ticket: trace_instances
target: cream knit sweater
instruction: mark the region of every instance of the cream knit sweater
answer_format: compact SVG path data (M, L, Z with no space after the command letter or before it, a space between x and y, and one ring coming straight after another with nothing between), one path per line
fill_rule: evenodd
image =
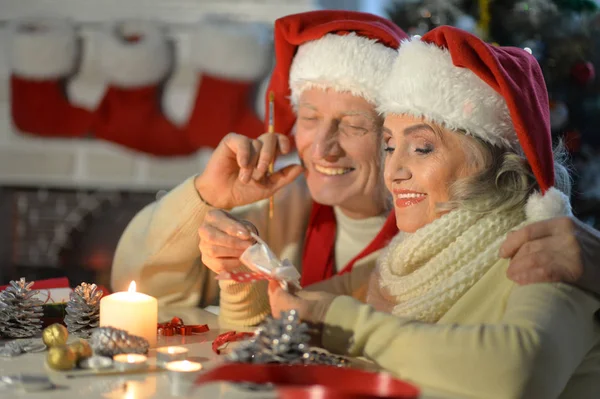
M378 302L388 312L380 312L347 296L338 297L332 303L325 317L324 346L331 351L370 358L383 368L418 384L427 392L460 398L562 398L585 399L600 398L600 325L594 314L600 307L600 301L578 289L562 284L540 284L517 286L506 278L507 261L498 259L497 252L504 234L524 220L522 214L482 216L467 212L457 211L446 215L408 237L394 241L383 255L367 300L373 302L373 294L379 293Z
M135 280L139 291L156 297L161 306L203 306L220 304L220 317L225 323L245 326L259 324L270 312L265 283L241 284L226 281L216 282L214 273L202 264L197 231L209 208L200 200L191 177L160 199L143 208L132 220L121 237L114 257L111 279L112 290L126 290L131 280ZM270 230L269 245L280 258L287 258L300 269L303 243L312 203L311 198L303 176L278 192L275 197L275 213ZM364 298L366 291L366 275L374 268L379 250L355 263L355 269L365 269L353 279L332 279L322 284L331 292L348 293L353 291L358 298ZM263 233L268 219L268 201L258 203L234 209L232 213L237 217L251 221ZM368 233L361 236L364 248L378 232L372 226L379 221L366 219ZM336 250L345 247L336 245Z

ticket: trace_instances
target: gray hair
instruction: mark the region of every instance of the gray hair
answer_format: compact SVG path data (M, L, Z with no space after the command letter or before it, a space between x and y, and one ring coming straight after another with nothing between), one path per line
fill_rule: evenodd
M437 210L442 212L452 210L460 207L480 212L509 211L524 207L529 197L536 191L540 190L539 186L529 164L521 150L502 148L492 145L476 137L464 134L464 132L458 132L461 136L464 149L471 163L479 172L472 176L454 182L449 188L449 192L451 200L444 203L437 204ZM559 143L554 152L555 187L566 195L570 196L572 182L566 164L566 152L563 144Z

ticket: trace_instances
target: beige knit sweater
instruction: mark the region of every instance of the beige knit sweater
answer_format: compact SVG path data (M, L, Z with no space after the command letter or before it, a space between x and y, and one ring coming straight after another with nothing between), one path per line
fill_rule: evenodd
M214 273L202 264L197 231L209 209L200 199L190 178L160 199L148 205L135 216L124 232L119 242L114 259L111 280L113 290L126 290L131 280L136 280L139 291L156 297L160 305L181 306L204 306L220 303L220 317L225 323L245 326L259 324L270 312L265 282L241 284L226 281L216 282ZM301 253L312 202L305 180L301 177L278 192L275 197L275 214L269 227L268 244L281 259L287 258L301 270ZM374 268L379 250L355 263L355 269L363 270L350 279L334 278L323 284L330 292L353 293L358 298L364 298L367 286L366 275ZM268 201L261 202L234 209L232 214L255 224L263 237L268 217ZM373 221L366 221L373 233L362 237L364 247L373 239L377 232L372 229ZM317 285L312 289L319 289L322 285ZM381 218L382 225L386 218Z

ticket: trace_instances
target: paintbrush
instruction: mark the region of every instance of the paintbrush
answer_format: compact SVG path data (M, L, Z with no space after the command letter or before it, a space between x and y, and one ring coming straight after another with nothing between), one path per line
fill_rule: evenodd
M268 133L275 133L274 120L274 98L275 100L274 92L271 91L269 94L269 111L268 119L269 117L268 129ZM271 195L269 199L269 219L267 225L268 226L273 217L274 213L274 195ZM268 169L269 174L274 174L274 159L269 165L269 171Z

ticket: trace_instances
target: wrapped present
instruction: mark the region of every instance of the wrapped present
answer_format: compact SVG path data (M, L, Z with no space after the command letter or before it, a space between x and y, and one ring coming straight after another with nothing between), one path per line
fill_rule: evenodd
M252 238L257 242L250 247L240 256L240 261L246 266L248 270L229 271L220 273L216 278L222 280L233 280L239 282L250 282L258 280L277 280L287 291L290 285L300 290L300 273L288 259L280 260L278 258L269 247L265 241L261 239L258 235L251 233Z

